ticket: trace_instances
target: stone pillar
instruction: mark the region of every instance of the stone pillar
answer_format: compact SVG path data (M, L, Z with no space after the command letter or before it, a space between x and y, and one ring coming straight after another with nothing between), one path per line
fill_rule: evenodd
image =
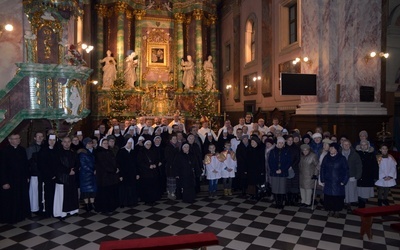
M115 6L115 11L117 15L117 77L121 77L123 76L124 56L125 55L124 50L124 27L125 15L125 11L127 7L127 3L119 1L118 1Z
M185 15L181 13L175 13L174 15L175 19L176 41L176 48L175 69L175 80L174 85L177 86L177 90L178 92L182 92L183 90L183 86L182 82L183 72L182 72L180 64L181 64L181 59L183 58L184 54L183 32L183 23L185 19Z
M212 14L210 16L209 14L209 19L211 27L210 34L211 52L212 60L213 58L214 71L215 89L218 90L219 90L219 84L218 69L218 65L217 46L216 27L217 16Z
M101 4L97 4L95 7L97 12L97 35L95 49L97 53L96 52L96 57L97 61L103 58L104 54L104 19L107 15L107 8L105 5ZM102 83L102 67L100 63L97 63L96 70L96 74L95 74L97 79L100 84Z
M202 76L201 72L202 72L203 55L202 46L202 25L203 11L198 9L193 10L193 15L195 19L196 25L195 35L196 59L196 82L195 86L197 87L198 84L201 80Z
M142 17L146 14L146 10L134 10L133 14L135 15L135 51L138 56L139 60L137 67L137 71L138 79L135 86L138 87L143 87L142 84L142 76L143 66L142 68L144 58L143 56L145 53L141 50L142 46Z

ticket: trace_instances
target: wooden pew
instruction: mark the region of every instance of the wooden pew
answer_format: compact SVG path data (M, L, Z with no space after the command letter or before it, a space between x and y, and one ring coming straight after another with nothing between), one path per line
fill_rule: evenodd
M198 234L192 234L184 235L170 236L147 238L126 240L122 240L110 241L101 242L100 246L100 250L154 250L161 250L184 249L200 249L205 250L207 246L219 245L219 241L214 233L202 233Z
M400 216L400 204L395 204L397 205L384 206L380 207L376 207L360 208L353 210L353 213L360 216L361 218L361 225L360 232L362 239L364 234L367 234L368 238L372 240L372 231L371 229L373 221L373 217L383 216L394 215L396 214Z

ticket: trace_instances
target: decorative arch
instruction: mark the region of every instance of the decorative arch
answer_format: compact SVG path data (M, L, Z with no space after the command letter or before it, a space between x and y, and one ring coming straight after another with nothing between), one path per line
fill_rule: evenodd
M254 61L257 53L256 54L257 44L257 19L256 15L254 13L250 14L246 21L245 26L245 63L248 63Z

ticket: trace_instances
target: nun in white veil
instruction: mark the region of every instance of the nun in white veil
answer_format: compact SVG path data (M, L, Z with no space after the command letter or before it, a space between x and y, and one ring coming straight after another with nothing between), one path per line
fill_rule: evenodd
M119 190L120 203L120 207L132 207L138 204L137 181L139 178L135 156L134 149L134 140L131 138L129 138L126 143L125 146L120 149L119 150L116 157L117 165L120 170L120 181L121 179Z

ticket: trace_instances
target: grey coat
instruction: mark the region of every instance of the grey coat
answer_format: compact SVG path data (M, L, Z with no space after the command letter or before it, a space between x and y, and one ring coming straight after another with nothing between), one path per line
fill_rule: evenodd
M317 169L319 162L316 154L312 152L310 152L307 156L301 155L301 158L299 164L299 174L300 188L305 189L310 189L314 188L314 186L315 180L312 180L312 176L317 174L318 170Z

